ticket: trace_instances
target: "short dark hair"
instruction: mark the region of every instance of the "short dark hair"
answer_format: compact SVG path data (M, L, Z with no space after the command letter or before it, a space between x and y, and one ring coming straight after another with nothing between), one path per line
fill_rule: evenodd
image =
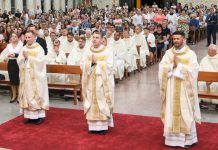
M172 34L175 35L180 35L185 38L185 34L184 31L176 31Z
M100 35L101 39L103 37L101 33L102 32L97 31L99 30L94 30L96 31L93 31L93 35L96 34Z
M67 36L70 36L68 35L73 36L75 35L71 32L68 32Z
M25 34L30 33L32 33L35 37L35 33L31 30L27 30Z

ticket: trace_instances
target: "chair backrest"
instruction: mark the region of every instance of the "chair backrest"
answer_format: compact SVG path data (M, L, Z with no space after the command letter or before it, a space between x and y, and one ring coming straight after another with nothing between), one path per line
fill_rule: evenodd
M7 67L7 63L1 62L0 63L0 70L3 71L7 71L8 70Z
M53 65L49 64L48 66L47 64L47 73L54 73L69 74L80 74L81 76L82 72L80 68L80 66L70 65Z
M198 75L198 81L213 82L218 82L218 72L206 72L200 71Z

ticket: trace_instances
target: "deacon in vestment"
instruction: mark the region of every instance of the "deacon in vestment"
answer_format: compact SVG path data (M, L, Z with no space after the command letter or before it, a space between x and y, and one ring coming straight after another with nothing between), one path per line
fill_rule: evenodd
M37 43L35 41L35 35L33 31L27 31L25 35L26 40L27 44L22 48L17 60L20 71L20 78L19 95L18 100L19 98L19 104L21 111L24 115L25 116L23 117L28 119L24 123L29 123L40 124L43 122L43 118L45 118L45 110L49 110L49 104L48 87L46 73L46 64L44 52L43 48Z
M196 129L195 122L199 122L200 124L201 118L199 104L198 100L197 83L197 79L199 66L197 60L197 58L195 54L189 47L185 45L185 35L183 31L178 31L173 33L173 39L174 47L168 50L164 56L159 66L159 77L162 101L161 118L164 125L165 144L169 146L189 147L194 144L198 142Z
M123 78L124 74L125 67L125 63L127 59L126 60L127 53L127 49L124 42L120 37L120 33L119 32L115 32L114 36L114 40L111 46L112 47L110 47L113 52L114 58L114 71L115 79L119 79L121 80Z
M60 49L60 41L57 39L55 39L53 43L52 49L49 50L47 55L46 56L46 60L47 64L57 64L62 65L66 64L67 60L66 56L63 50ZM58 83L56 82L64 83L65 81L65 74L48 73L47 75L48 77L48 82L51 83Z
M112 115L114 103L114 87L113 64L113 52L100 43L102 43L102 38L100 32L94 32L93 37L93 46L89 49L86 56L81 63L81 68L83 72L82 81L83 92L84 106L84 112L88 123L88 127L89 133L105 134L108 130L108 126L113 127L114 125Z
M208 48L208 52L207 56L206 56L201 60L200 65L200 71L213 72L218 72L218 61L217 46L213 44L211 44ZM199 82L198 87L200 91L207 91L214 92L218 92L218 83L214 82L215 83L211 83ZM218 109L218 102L217 100L209 99L202 99L204 103L205 102L211 103L216 105L216 109ZM204 108L204 106L205 105L201 104L201 107Z

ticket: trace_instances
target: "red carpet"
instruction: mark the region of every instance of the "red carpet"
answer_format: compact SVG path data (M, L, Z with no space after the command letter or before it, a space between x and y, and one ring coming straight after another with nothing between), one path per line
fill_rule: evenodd
M108 135L92 135L88 134L86 121L84 118L83 111L77 110L64 109L52 108L47 114L47 118L43 124L38 126L30 124L26 125L22 124L23 117L21 116L14 119L1 125L0 126L0 147L16 150L96 150L100 149L105 150L168 150L179 149L177 148L171 148L164 145L163 130L163 126L159 118L138 116L132 115L114 114L115 128L110 128ZM218 124L204 123L197 127L199 140L198 144L191 148L194 150L218 150Z

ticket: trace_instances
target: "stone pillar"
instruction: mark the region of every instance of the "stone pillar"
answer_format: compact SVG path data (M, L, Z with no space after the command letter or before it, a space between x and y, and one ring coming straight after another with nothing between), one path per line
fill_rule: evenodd
M73 0L68 0L67 7L67 9L72 9L73 7Z
M36 9L38 5L40 9L42 9L41 4L41 0L36 0L35 3L35 9Z
M61 0L61 8L64 13L65 11L66 5L66 1L65 0Z
M6 0L5 3L4 7L5 5L4 10L7 10L7 12L11 11L11 1L10 0Z
M3 0L0 0L0 7L2 14L3 12Z
M60 0L54 0L53 2L55 3L53 5L55 10L58 11L59 11L61 7L60 2Z
M15 9L16 7L15 13L17 10L18 8L21 13L23 10L23 0L16 0L15 3Z
M51 10L51 0L44 0L44 11L47 12L50 10Z
M27 8L29 11L29 15L34 15L35 13L35 0L27 0Z

